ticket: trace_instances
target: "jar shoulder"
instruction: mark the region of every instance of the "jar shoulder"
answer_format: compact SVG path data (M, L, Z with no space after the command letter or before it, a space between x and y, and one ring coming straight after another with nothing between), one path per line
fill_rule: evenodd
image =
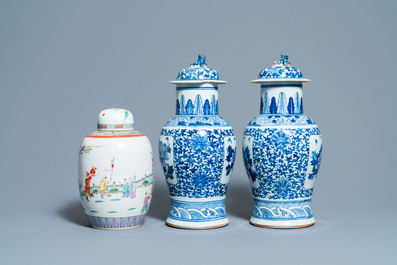
M105 144L106 146L110 146L119 144L126 145L124 144L131 145L145 145L151 146L151 143L146 135L136 130L129 130L127 131L96 131L87 135L83 140L81 145L83 146L101 144Z
M104 138L109 137L107 138L116 137L120 137L127 136L125 137L134 136L144 136L144 134L134 129L130 129L132 130L98 130L91 133L86 136L86 137L91 138Z

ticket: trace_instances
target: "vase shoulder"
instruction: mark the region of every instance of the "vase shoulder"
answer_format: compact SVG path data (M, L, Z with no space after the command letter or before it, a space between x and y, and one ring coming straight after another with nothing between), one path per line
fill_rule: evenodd
M186 127L184 126L193 127L198 127L196 128L205 127L231 127L230 125L225 119L218 115L176 115L168 121L164 126L165 127Z
M314 121L304 114L290 115L284 115L264 114L260 114L252 120L251 120L247 126L248 127L259 127L263 126L267 127L278 126L317 126Z

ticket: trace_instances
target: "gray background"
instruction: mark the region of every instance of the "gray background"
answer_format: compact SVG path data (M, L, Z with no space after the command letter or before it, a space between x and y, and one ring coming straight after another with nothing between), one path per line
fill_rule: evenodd
M397 51L396 47L397 1L209 1L0 1L0 99L1 117L0 264L87 264L133 263L148 264L272 264L392 264L397 242L395 191L396 187L396 133L395 102L397 95L395 84ZM247 123L259 113L259 85L250 84L263 67L268 66L287 50L291 63L313 81L304 85L304 112L320 126L324 143L323 159L313 198L313 208L317 222L313 227L294 230L274 230L255 227L248 223L252 208L251 192L242 161L241 146L242 134ZM229 83L220 87L220 113L234 128L238 142L238 153L227 197L227 209L231 222L226 228L204 231L175 230L163 225L169 209L168 190L158 161L157 141L162 125L175 114L175 87L167 82L175 79L178 71L195 61L198 53L206 53L208 66L218 70L222 79ZM95 130L97 113L108 107L122 107L131 110L135 117L135 128L149 136L155 153L155 193L144 227L123 231L103 231L90 228L81 207L77 189L77 170L78 148L84 136Z

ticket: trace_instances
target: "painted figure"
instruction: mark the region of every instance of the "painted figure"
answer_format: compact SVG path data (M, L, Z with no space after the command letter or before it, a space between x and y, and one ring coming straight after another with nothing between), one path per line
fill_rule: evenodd
M129 186L127 180L128 179L124 179L123 185L122 183L121 186L124 189L122 190L123 194L122 197L128 198L129 196Z
M90 171L91 176L94 177L95 177L96 172L97 168L93 166L91 170Z
M131 177L130 176L129 189L129 197L132 199L136 197L136 187L135 185L136 181L136 177L135 175L133 181Z
M88 197L92 198L91 197L91 193L90 188L91 190L90 184L90 180L91 182L92 176L88 173L90 172L86 172L85 187L85 196L87 201L89 201Z
M90 169L90 174L87 170L86 172L85 187L85 196L87 201L89 201L88 196L89 198L93 197L93 194L91 194L91 189L90 182L93 176L94 177L95 177L95 173L97 168L96 167L92 167L91 171Z
M107 176L103 177L100 183L99 188L100 193L101 195L102 200L105 194L109 197L111 196L108 189L107 185L108 185L107 177L105 177ZM112 179L109 180L112 181Z
M142 214L143 213L147 211L148 211L149 202L150 198L151 197L147 195L147 192L145 192L145 196L144 203L142 210Z

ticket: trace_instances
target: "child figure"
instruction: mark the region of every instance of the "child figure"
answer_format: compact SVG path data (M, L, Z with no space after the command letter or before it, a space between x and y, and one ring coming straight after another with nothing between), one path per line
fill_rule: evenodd
M130 178L130 183L129 181L130 186L130 190L129 197L132 199L136 197L136 187L135 185L136 179L135 175L133 181L131 177Z
M111 196L110 194L107 186L108 182L106 176L101 180L99 187L100 192L102 200L105 194L109 197ZM110 181L112 180L111 178Z
M125 177L123 184L121 184L121 185L123 189L123 193L122 197L128 198L129 196L129 189L128 185L129 186L126 178Z

